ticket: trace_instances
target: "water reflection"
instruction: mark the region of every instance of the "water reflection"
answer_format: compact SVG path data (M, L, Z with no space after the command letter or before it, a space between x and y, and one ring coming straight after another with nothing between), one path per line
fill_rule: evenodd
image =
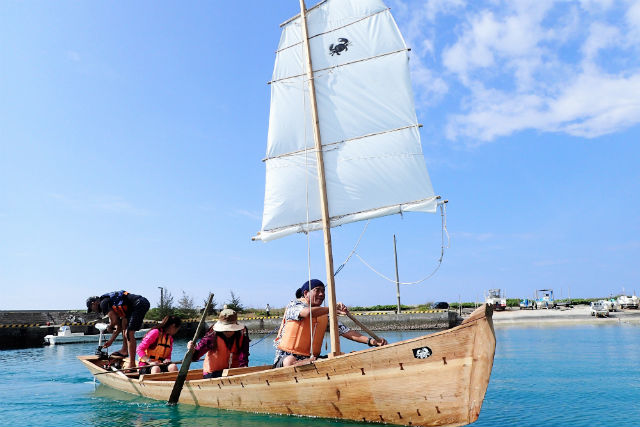
M113 427L125 425L132 425L138 427L157 427L161 426L180 427L204 427L209 426L218 427L240 427L285 426L290 427L305 426L316 427L345 425L345 422L328 419L317 419L289 416L270 415L239 412L187 405L168 406L163 402L150 400L115 390L100 384L93 392L86 395L93 401L86 420L86 425L98 427ZM353 426L370 426L370 424L354 423L347 423Z

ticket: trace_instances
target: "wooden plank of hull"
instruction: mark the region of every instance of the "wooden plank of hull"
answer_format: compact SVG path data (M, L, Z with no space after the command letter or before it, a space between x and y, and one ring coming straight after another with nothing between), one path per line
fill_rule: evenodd
M298 415L389 423L402 425L447 426L467 425L478 418L491 372L495 347L491 307L482 306L463 324L453 329L377 348L369 349L318 361L314 364L253 372L215 379L201 379L202 370L190 372L180 399L182 403L249 412ZM139 380L116 374L99 376L101 382L116 389L155 399L166 400L170 394L175 374L148 375ZM104 371L93 363L98 360L93 356L79 356L92 373ZM413 350L428 346L433 354L425 359L415 358Z

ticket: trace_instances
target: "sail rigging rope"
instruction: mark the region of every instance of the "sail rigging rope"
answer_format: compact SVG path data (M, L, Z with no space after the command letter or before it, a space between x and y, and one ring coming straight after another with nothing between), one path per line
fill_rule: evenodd
M275 329L270 332L263 337L251 344L250 343L250 347L252 347L261 342L268 337L272 335L277 332L280 326L279 324Z
M368 225L368 221L356 244L351 252L344 262L340 265L334 274L334 276L338 274L348 262L354 254L362 263L379 276L388 281L393 283L397 283L401 285L409 285L418 284L425 281L433 276L439 269L442 264L445 249L450 248L450 237L447 229L446 220L446 202L442 202L438 204L441 211L441 221L442 225L441 230L441 251L437 266L435 268L430 274L420 280L409 282L399 282L379 272L362 258L356 251L357 248ZM445 234L447 238L447 244L445 247L444 238Z

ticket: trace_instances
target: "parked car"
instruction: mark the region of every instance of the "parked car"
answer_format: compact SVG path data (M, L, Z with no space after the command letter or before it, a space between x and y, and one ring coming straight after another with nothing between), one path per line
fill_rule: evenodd
M535 301L536 309L549 309L556 308L556 302L555 304L554 294L552 289L541 289L536 291L536 299ZM537 293L540 292L541 296Z
M639 305L639 300L637 296L636 295L630 296L622 295L618 297L617 301L620 305L622 309L638 309Z
M432 305L432 309L449 309L449 304L446 302L434 302Z
M609 313L609 311L602 300L599 301L591 302L590 307L590 312L592 316L599 317L608 317Z
M527 298L520 300L519 307L521 309L534 309L534 301Z
M492 305L495 310L505 310L507 306L506 301L506 297L503 292L499 289L490 289L487 293L485 300L485 304Z

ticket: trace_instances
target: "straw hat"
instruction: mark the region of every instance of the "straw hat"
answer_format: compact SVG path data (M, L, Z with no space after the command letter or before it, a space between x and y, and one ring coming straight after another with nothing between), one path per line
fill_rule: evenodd
M220 312L218 321L213 325L213 330L217 332L238 331L244 329L245 325L237 323L237 314L234 310L230 309L225 305L223 310Z

